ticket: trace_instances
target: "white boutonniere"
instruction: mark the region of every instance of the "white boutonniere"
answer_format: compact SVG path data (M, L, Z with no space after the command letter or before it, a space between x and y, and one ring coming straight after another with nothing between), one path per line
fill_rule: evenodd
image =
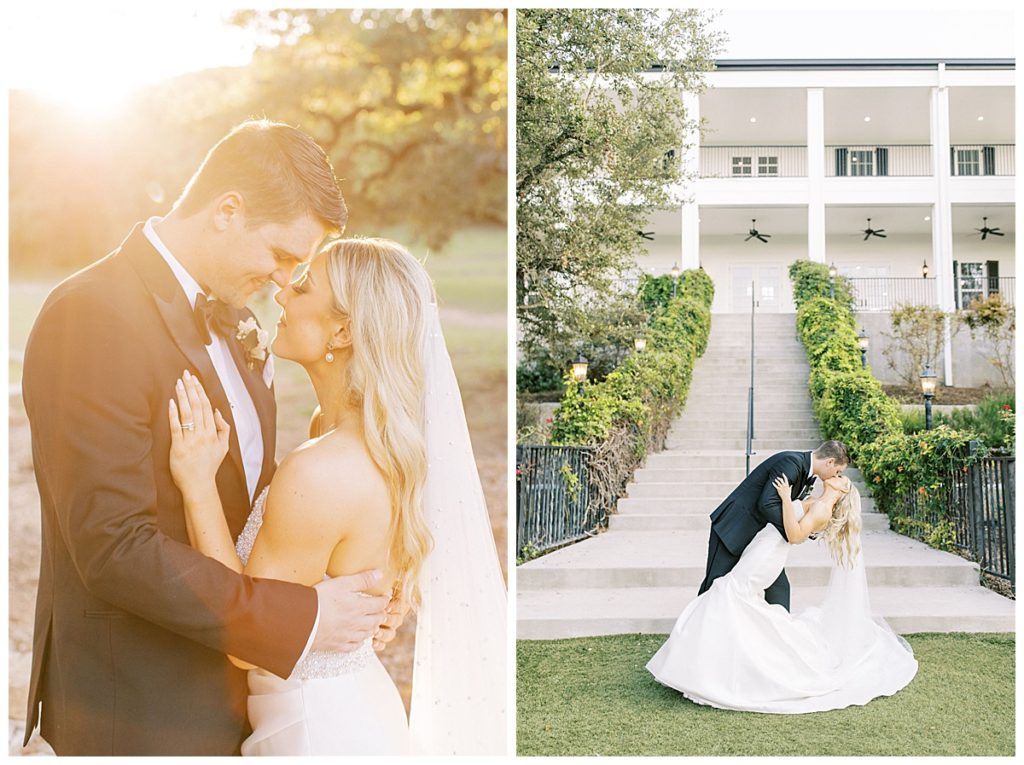
M246 359L249 369L254 369L257 361L264 362L267 358L267 351L269 336L268 332L259 327L254 317L250 317L239 322L235 337L242 345L246 355Z

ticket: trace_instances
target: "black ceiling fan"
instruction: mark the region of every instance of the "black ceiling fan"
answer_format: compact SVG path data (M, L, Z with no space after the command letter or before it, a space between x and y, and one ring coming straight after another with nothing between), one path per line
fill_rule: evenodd
M654 232L652 231L644 232L646 231L637 231L637 233L641 238L649 241L653 241L654 237Z
M885 229L875 229L871 228L871 219L867 217L867 228L863 232L865 235L863 241L867 241L868 237L875 236L882 238L886 238Z
M998 227L989 228L987 225L987 217L983 217L983 227L980 229L973 229L981 233L981 240L984 241L989 234L996 236L1004 236L1004 233L1000 232Z
M762 243L767 243L767 239L772 236L768 234L761 234L756 228L756 219L752 219L752 226L748 233L750 234L743 241L748 241L753 238L758 238Z

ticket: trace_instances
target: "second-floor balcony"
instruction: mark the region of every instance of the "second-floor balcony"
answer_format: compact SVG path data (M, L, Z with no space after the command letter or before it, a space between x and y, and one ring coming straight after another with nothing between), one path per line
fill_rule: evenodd
M700 177L742 179L808 177L807 147L803 145L706 145L700 147ZM838 145L825 146L824 171L825 177L933 177L932 146L928 144ZM955 177L984 176L1013 176L1015 171L1015 144L956 144L950 147L949 174Z

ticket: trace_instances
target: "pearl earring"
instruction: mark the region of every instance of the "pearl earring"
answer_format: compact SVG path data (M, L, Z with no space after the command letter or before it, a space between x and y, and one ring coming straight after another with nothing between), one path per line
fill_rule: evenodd
M335 358L333 352L333 347L332 343L327 345L328 350L326 354L325 353L325 358L326 362L331 363L333 362Z

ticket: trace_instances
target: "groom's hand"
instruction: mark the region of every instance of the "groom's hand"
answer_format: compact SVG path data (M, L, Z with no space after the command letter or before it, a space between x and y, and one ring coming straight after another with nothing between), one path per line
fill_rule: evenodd
M403 598L397 596L392 598L387 607L385 620L379 626L374 636L373 647L378 651L383 650L388 642L392 641L395 637L398 629L411 608L411 604Z
M355 575L338 577L326 580L315 585L319 602L319 623L311 650L324 651L353 651L375 633L387 617L386 611L389 601L389 597L369 595L365 591L373 588L379 584L381 576L379 571L366 571Z

